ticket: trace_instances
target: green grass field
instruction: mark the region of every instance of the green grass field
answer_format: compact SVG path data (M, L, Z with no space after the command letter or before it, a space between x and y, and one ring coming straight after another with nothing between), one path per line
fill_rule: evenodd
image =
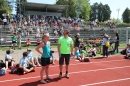
M11 48L12 47L1 47L0 45L0 50L7 50ZM35 46L31 46L27 47L22 47L22 49L26 49L29 48L33 49L37 47ZM126 44L125 43L121 43L119 47L120 48L125 48L126 46ZM51 46L51 48L57 48L57 46ZM16 51L18 49L16 46ZM112 46L114 47L114 43Z

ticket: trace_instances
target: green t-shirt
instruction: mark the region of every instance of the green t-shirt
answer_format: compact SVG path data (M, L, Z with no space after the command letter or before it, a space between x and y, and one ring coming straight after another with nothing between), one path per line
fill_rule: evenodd
M16 41L17 39L16 35L15 37L14 35L12 38L12 41Z
M73 42L72 38L68 37L69 38L61 37L60 37L58 41L58 44L60 44L60 54L70 54L71 52L71 44L73 44Z

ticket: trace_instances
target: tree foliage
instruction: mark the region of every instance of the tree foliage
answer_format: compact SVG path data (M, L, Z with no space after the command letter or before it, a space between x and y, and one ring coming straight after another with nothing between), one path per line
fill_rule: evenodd
M88 20L90 15L90 7L89 0L76 0L76 6L75 6L77 14L77 17L80 17L85 19ZM80 15L79 16L79 14L80 14Z
M19 13L24 14L25 10L24 9L24 4L23 3L28 1L26 0L16 0L16 9L17 15Z
M11 14L13 6L12 8L12 6L10 1L8 0L0 0L0 17L1 17L3 13L10 14Z
M57 0L56 4L61 5L68 5L68 8L63 12L63 16L70 17L68 16L73 17L79 17L87 19L85 20L89 19L90 11L90 7L89 0Z
M108 4L103 5L102 3L98 4L97 2L95 3L91 6L90 19L92 21L96 19L100 20L99 21L99 22L103 22L109 19L110 19L111 11L109 6L108 5Z
M63 16L70 17L68 16L73 17L77 16L76 15L75 8L75 0L57 0L56 4L61 5L68 5L68 8L67 9L63 11Z
M128 8L126 8L122 15L123 22L126 23L130 23L130 9Z

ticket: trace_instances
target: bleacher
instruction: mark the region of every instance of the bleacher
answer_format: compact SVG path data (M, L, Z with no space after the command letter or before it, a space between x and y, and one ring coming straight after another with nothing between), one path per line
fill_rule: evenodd
M104 33L108 34L109 35L113 38L115 37L115 35L116 31L112 30L103 31L103 30L96 29L94 30L84 30L76 31L74 30L70 31L71 36L72 36L73 38L76 33L80 33L80 38L84 40L85 44L86 42L86 40L91 37L92 34L95 38L101 38ZM6 29L2 28L2 38L4 38L4 41L2 42L2 46L11 46L12 42L11 39L12 35L10 33L8 29ZM31 45L36 45L36 42L37 38L35 38L36 32L34 32L28 36L24 37L22 37L22 46L26 45L26 40L29 38L31 41ZM55 36L52 30L49 32L51 45L57 45L57 44L54 40L58 39L60 37Z

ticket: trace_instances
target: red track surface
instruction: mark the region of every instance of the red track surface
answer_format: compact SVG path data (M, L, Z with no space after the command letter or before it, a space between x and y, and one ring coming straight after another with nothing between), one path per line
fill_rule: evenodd
M12 75L8 73L4 76L0 77L0 86L43 86L41 85L48 86L130 86L130 60L125 60L124 61L123 56L113 56L113 57L98 59L91 59L91 62L80 62L75 60L71 60L71 63L69 68L70 78L68 79L64 78L60 80L57 78L59 73L58 65L58 61L56 65L51 65L50 68L50 77L53 78L50 83L46 84L41 84L39 80L40 80L39 74L40 70L40 68L36 68L36 71L25 75ZM65 70L64 71L65 73Z

